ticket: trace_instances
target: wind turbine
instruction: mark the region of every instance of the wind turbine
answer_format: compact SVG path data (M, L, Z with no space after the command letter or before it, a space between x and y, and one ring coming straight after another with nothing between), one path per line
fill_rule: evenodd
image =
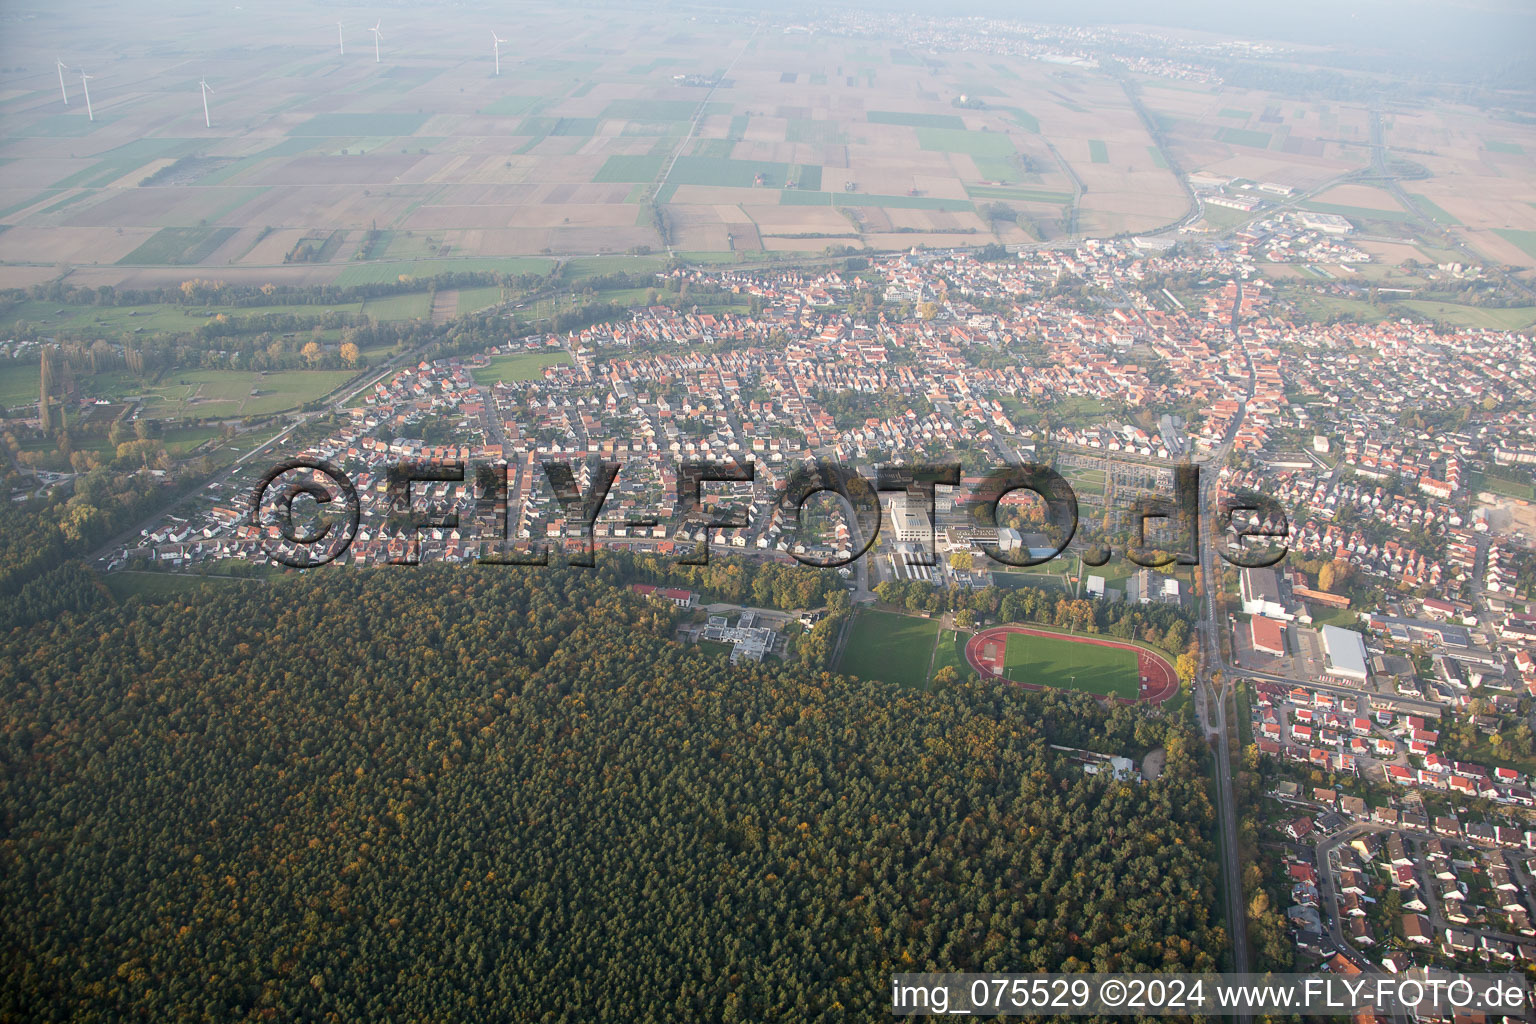
M61 61L56 59L58 77L64 104L67 107L69 103L62 72L65 66Z
M202 98L205 115L205 126L211 128L211 121L208 107L207 98L207 94L214 91L208 86L204 77L200 82L202 93Z
M94 118L90 102L88 87L88 82L93 76L87 75L81 68L82 89L83 88L88 115L88 119L93 122Z
M339 51L340 55L344 56L344 47L343 24L341 21L337 21Z
M375 49L376 63L380 62L379 48L379 44L381 37L380 30L381 18L371 30L373 34L375 43Z
M499 44L507 41L499 38L494 30L492 31L493 40L493 52L495 60L495 74L499 77Z

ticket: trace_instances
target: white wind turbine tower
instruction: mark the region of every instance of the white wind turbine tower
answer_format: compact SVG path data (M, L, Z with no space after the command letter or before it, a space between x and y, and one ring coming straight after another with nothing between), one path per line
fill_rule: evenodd
M214 91L207 85L205 77L200 81L200 85L202 92L202 98L205 115L205 127L211 128L211 122L207 100L207 95Z
M65 66L62 61L56 59L59 82L64 104L67 108L69 102L62 72Z
M82 89L83 88L89 121L94 121L94 117L91 106L87 82L94 76L87 75L81 68Z
M337 21L339 51L340 55L344 56L344 47L343 24L341 21Z
M371 30L374 36L376 56L376 63L380 62L379 47L381 36L380 32L381 18Z
M493 40L493 52L495 60L495 74L499 77L499 45L507 40L499 38L494 30L492 31Z

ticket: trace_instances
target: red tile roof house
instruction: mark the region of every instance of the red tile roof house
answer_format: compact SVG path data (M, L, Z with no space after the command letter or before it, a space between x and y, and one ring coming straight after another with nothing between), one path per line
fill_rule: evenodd
M1302 817L1287 823L1283 828L1283 832L1290 838L1294 840L1299 840L1312 832L1315 824L1310 818Z

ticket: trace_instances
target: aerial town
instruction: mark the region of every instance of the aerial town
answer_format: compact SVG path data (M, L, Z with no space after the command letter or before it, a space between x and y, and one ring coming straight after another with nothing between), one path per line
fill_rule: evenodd
M994 465L1048 461L1072 483L1085 512L1083 535L1119 542L1110 513L1169 486L1178 463L1206 461L1222 495L1259 492L1283 506L1289 558L1272 567L1222 570L1221 656L1246 708L1245 765L1262 788L1244 812L1266 865L1265 890L1283 912L1298 954L1365 971L1536 960L1536 829L1517 812L1534 806L1529 697L1536 694L1536 621L1522 598L1531 588L1536 507L1480 483L1536 464L1536 422L1526 412L1536 400L1536 347L1529 336L1405 321L1313 323L1289 313L1256 268L1286 251L1327 252L1347 266L1348 245L1318 227L1278 220L1247 241L1214 255L1113 240L984 260L970 253L916 252L873 259L861 270L673 271L665 288L722 287L751 304L752 313L697 313L658 304L582 330L517 338L482 354L423 361L383 376L299 453L342 467L358 491L358 530L337 565L476 560L490 544L582 546L581 524L555 496L542 463L569 460L585 494L597 459L622 465L591 532L594 542L675 557L706 541L721 557L849 557L864 546L836 505L817 523L786 516L777 499L792 468L811 457L835 460L874 477L877 463L959 462L963 486L939 488L932 509L895 493L870 552L842 571L863 595L888 579L980 588L999 582L1008 567L962 556L982 542L1049 555L1055 547L1039 532L980 527L962 512L965 485ZM270 515L251 525L249 499L264 465L256 460L108 559L111 565L183 567L294 550ZM1195 610L1194 576L1112 564L1102 572L1077 565L1076 586L1096 601L1166 601ZM464 479L414 484L416 511L461 510L459 526L396 529L387 479L392 464L466 462ZM681 462L750 464L752 482L706 484L704 509L748 524L729 531L674 517ZM747 609L736 624L714 613L684 636L736 645L731 662L782 653L772 622ZM555 357L525 380L495 377L496 359L527 354ZM486 501L472 468L505 464L505 502ZM688 591L656 589L654 597L689 606Z

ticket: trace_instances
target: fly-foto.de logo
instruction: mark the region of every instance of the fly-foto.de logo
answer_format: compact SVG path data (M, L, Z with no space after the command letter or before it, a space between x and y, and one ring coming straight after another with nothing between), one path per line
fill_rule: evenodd
M926 510L927 537L922 554L933 565L936 546L935 507L938 486L961 488L960 463L882 464L874 467L874 480L848 465L825 459L798 464L776 488L776 511L784 526L787 552L800 563L819 568L847 566L873 548L882 526L880 493L903 492L908 506ZM271 468L252 491L247 519L273 560L298 569L323 565L343 556L357 538L362 525L362 504L357 486L339 466L318 458L293 458ZM1079 503L1071 484L1050 466L1029 463L999 466L966 481L955 503L977 532L971 546L999 564L1020 568L1041 565L1065 553L1079 530ZM419 530L464 530L458 505L417 510L413 488L419 484L470 484L475 520L490 519L490 533L475 536L479 564L549 565L551 541L522 541L507 534L510 464L448 460L399 462L388 467L383 488L387 512L378 532L395 543L387 562L412 565L420 561ZM1125 557L1139 566L1199 565L1201 470L1185 464L1174 469L1172 495L1141 495L1130 506ZM550 460L538 464L566 523L560 539L570 565L594 566L595 526L623 466L622 462ZM755 482L756 462L679 462L671 523L652 518L620 519L623 528L653 531L669 525L675 537L712 535L719 531L747 529L751 524L742 515L711 515L705 510L704 484ZM1234 566L1252 568L1274 565L1285 557L1289 523L1278 501L1263 495L1226 496L1218 503L1215 533L1228 541L1217 553ZM822 492L839 497L850 516L850 541L842 552L810 550L794 541L806 528L807 501ZM1004 548L997 540L999 505L1020 491L1040 502L1042 546ZM1108 543L1094 543L1077 552L1087 566L1102 566L1113 556ZM701 539L678 554L679 564L708 564L708 541ZM308 496L320 513L301 523L294 502ZM1161 521L1162 534L1155 544L1147 540L1148 521ZM1248 538L1268 542L1261 550L1244 547Z

